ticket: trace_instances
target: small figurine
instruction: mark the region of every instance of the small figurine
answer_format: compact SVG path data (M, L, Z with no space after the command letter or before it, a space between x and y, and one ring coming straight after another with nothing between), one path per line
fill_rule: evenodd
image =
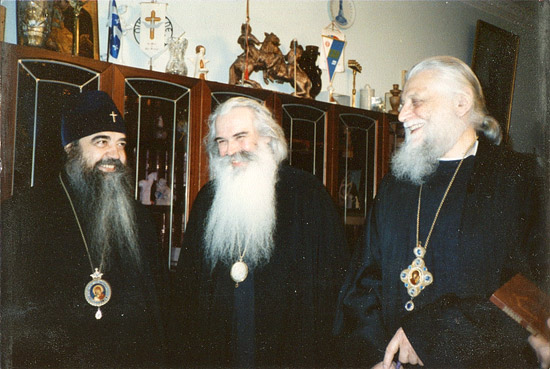
M162 115L157 116L156 124L156 128L154 134L155 139L160 141L164 141L168 138L168 133L165 127Z
M187 76L188 71L187 67L185 63L185 54L188 44L187 39L183 37L184 33L176 39L172 37L168 43L169 53L170 51L170 57L166 67L166 72L172 74Z
M171 189L168 187L166 179L162 178L158 180L157 187L155 193L155 205L170 205L171 201Z
M205 80L206 78L206 74L210 71L206 68L206 64L210 61L206 59L205 58L205 47L201 45L196 46L196 51L195 68L194 77L197 78Z
M241 34L238 39L237 41L238 43L245 52L247 51L247 45L249 49L251 47L257 50L257 46L259 46L262 44L252 33L251 27L248 23L243 23L241 26Z
M153 205L153 202L151 200L151 190L155 181L157 180L157 172L151 172L147 177L147 179L144 179L139 181L140 194L140 202L145 205Z

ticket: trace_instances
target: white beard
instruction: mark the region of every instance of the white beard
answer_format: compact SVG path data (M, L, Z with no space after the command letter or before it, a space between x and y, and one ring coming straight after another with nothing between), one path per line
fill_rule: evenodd
M455 144L467 128L467 125L461 121L455 119L453 123L443 117L443 119L434 120L426 122L423 128L423 132L424 136L422 141L418 143L411 138L408 128L406 134L405 141L392 157L391 162L391 168L392 172L398 179L409 181L417 185L424 183L427 177L436 171L439 165L439 159L445 155Z
M266 144L259 144L255 153L237 153L238 160L244 162L250 157L247 165L243 167L233 167L231 163L233 157L229 156L216 158L209 164L213 167L215 190L214 200L206 221L205 242L205 257L212 270L219 261L227 265L231 265L239 259L240 255L244 254L243 261L252 267L261 265L269 261L273 248L273 234L276 222L275 185L277 178L277 165L269 148Z

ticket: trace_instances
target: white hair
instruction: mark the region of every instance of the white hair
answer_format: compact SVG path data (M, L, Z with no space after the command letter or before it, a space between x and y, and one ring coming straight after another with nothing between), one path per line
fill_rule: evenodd
M252 99L243 97L234 97L219 105L210 116L208 121L209 131L205 139L206 148L210 162L219 156L218 146L215 140L216 136L215 124L218 119L236 108L242 107L250 109L253 113L255 126L260 137L270 137L269 145L277 165L280 164L288 156L288 148L283 129L273 118L271 112L262 104ZM209 172L213 178L212 167Z
M453 83L448 87L455 86L457 90L464 89L469 89L473 96L473 108L470 115L470 122L473 126L475 130L484 134L486 138L496 144L500 144L502 138L502 134L499 123L494 117L490 116L487 110L484 96L480 82L469 66L459 59L451 56L435 56L424 60L415 65L407 74L407 80L420 72L428 70L434 70L438 72L441 77L445 78Z

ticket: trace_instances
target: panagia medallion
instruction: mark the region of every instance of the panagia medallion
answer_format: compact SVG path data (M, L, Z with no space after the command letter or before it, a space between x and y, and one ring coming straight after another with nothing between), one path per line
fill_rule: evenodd
M102 274L97 267L95 271L92 275L91 273L92 280L86 285L84 293L86 301L93 306L97 306L98 310L95 315L96 319L101 319L102 315L101 311L99 307L104 305L110 300L111 296L111 288L110 284L106 281L102 279Z

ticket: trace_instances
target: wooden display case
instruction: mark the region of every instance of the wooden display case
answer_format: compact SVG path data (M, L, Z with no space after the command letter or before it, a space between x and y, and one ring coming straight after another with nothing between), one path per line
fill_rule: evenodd
M203 140L207 132L207 118L217 105L234 96L246 96L265 103L283 127L290 146L289 164L311 172L322 181L341 211L345 224L352 227L354 235L361 226L380 180L387 171L390 153L396 141L392 134L395 130L390 123L395 122L397 117L386 114L295 97L291 95L265 90L248 88L117 65L86 58L67 55L36 48L0 43L1 59L0 89L1 155L1 198L5 199L21 189L41 182L59 171L62 155L59 134L60 118L67 96L91 89L99 89L108 92L125 116L128 132L128 160L135 173L135 197L140 200L140 181L146 180L151 173L156 172L158 178L164 178L173 193L169 205L150 205L158 222L161 245L169 258L174 247L179 247L192 204L199 190L208 180L208 165Z

